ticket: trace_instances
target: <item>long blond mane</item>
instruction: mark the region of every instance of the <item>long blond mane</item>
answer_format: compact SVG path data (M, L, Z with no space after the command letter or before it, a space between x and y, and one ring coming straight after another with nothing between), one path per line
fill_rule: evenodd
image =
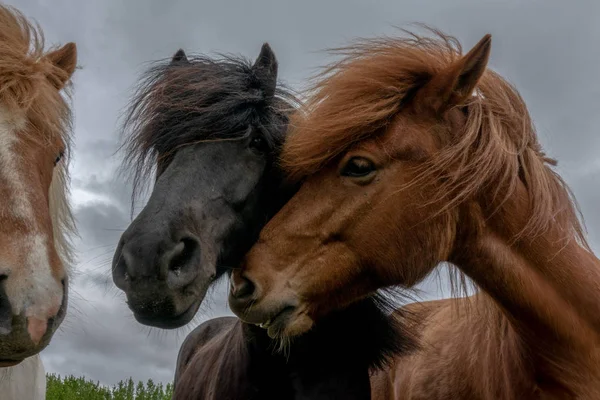
M76 232L75 225L69 203L69 183L68 164L72 133L72 115L69 103L71 91L70 83L62 89L65 97L57 91L53 83L67 80L66 72L45 59L45 55L55 48L44 50L45 44L43 32L37 23L28 19L18 10L9 6L0 5L0 103L8 112L25 115L28 123L24 130L36 140L49 143L53 138L61 137L67 147L64 159L55 169L50 190L50 212L52 220L55 245L66 268L73 263L73 254L70 236Z
M352 145L385 131L396 115L433 76L461 57L462 49L457 39L430 28L432 38L407 32L406 37L361 40L350 46L333 50L341 59L324 69L308 92L307 100L300 111L293 116L290 133L283 149L282 164L293 179L300 179L314 173L340 155ZM447 207L452 207L481 193L490 193L494 208L501 210L504 203L514 192L520 178L527 188L530 204L530 217L520 236L533 237L545 231L551 226L562 229L566 240L575 239L587 247L577 206L568 187L551 167L556 164L543 153L525 103L515 88L494 71L486 70L473 95L466 105L467 121L459 135L445 138L445 144L436 156L424 165L422 173L413 184L435 183L439 196L447 199Z

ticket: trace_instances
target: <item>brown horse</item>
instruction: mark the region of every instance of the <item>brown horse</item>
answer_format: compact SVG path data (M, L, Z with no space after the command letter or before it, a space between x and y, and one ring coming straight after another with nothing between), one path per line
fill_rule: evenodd
M244 269L231 277L235 285L229 300L233 310L246 322L264 325L272 337L296 336L312 328L314 321L381 288L394 285L412 287L430 273L439 262L449 262L474 281L480 291L469 298L441 300L408 306L418 317L416 328L423 346L416 354L398 357L394 368L376 378L374 398L419 399L463 399L600 398L600 263L586 243L573 199L566 185L550 166L554 163L542 151L525 104L515 88L487 67L492 40L488 34L464 57L457 39L436 32L437 38L414 36L406 38L369 40L341 50L346 57L326 69L302 115L296 116L283 151L283 163L292 177L303 180L301 189L263 229L259 241L248 254Z
M67 168L66 157L69 148L71 127L71 110L61 92L69 83L76 66L76 45L71 43L49 51L44 51L43 34L39 27L29 21L16 9L0 5L0 199L0 325L0 369L17 364L45 348L63 319L67 305L67 268L71 261L69 234L75 230L67 199Z

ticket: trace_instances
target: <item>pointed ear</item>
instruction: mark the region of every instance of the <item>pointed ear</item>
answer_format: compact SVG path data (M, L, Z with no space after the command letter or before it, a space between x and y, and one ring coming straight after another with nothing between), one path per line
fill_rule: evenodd
M171 61L171 64L182 63L189 63L189 61L186 54L183 49L179 49L174 55Z
M76 68L77 62L77 48L75 43L71 42L58 49L48 53L45 57L49 62L63 72L61 73L54 73L48 77L58 90L62 89L72 76Z
M470 97L475 89L477 84L485 71L489 58L491 47L491 35L487 34L463 57L435 75L431 79L417 94L417 102L422 106L433 108L434 112L438 113L442 113L455 106L464 104Z
M274 97L277 82L278 64L274 53L268 43L264 43L261 49L261 51L252 68L255 74L261 83L266 98Z

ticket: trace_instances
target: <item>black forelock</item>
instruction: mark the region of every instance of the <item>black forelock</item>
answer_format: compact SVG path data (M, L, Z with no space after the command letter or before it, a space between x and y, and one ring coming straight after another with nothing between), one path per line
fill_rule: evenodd
M280 147L285 137L289 116L297 107L299 102L290 89L280 84L276 88L274 96L268 96L269 90L253 70L251 61L240 57L221 55L218 59L201 55L188 58L186 62L175 62L170 59L154 63L143 75L135 90L133 98L126 112L123 125L125 158L124 167L132 173L134 187L137 191L147 181L157 162L157 157L168 157L180 147L204 141L240 139L258 129L269 144L275 157L279 155Z

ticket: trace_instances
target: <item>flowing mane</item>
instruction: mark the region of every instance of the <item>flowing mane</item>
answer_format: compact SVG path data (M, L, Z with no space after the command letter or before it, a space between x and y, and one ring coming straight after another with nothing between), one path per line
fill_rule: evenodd
M275 154L283 141L285 132L280 128L288 123L288 114L296 109L299 103L290 90L279 84L275 88L275 100L266 102L259 78L252 69L252 62L246 59L223 55L218 59L199 55L190 57L184 62L174 62L170 59L162 60L153 64L144 75L137 87L123 123L123 131L127 138L124 147L126 154L124 168L131 170L135 193L140 193L157 163L159 152L163 161L179 148L204 141L241 139L250 133L247 128L252 122L261 127Z
M73 252L71 242L71 235L76 232L75 223L68 202L69 185L68 162L72 139L72 112L69 104L72 86L68 72L48 60L45 56L59 47L53 47L45 50L45 42L42 30L38 24L27 19L19 10L9 6L0 6L0 103L3 112L15 119L25 115L29 125L23 131L31 140L42 141L50 141L56 137L61 137L66 147L63 159L55 169L50 192L50 214L53 221L53 231L55 244L65 266L70 266L73 261ZM60 86L65 97L55 89Z
M385 131L402 107L410 102L419 88L423 87L431 77L461 57L462 49L457 39L432 29L433 37L425 37L405 31L408 37L370 39L362 40L348 47L333 49L333 53L344 56L319 74L301 111L292 117L290 133L283 148L282 163L293 179L300 179L315 172L356 143ZM438 194L448 199L447 207L452 207L470 197L492 189L493 208L500 211L504 201L513 194L519 179L523 180L529 195L531 216L521 235L533 237L547 230L550 225L561 226L566 240L574 237L588 248L577 206L567 185L550 167L557 164L542 152L531 118L523 100L515 88L498 74L488 69L484 74L469 102L465 104L467 117L463 132L456 138L447 136L440 139L443 144L441 151L428 163L414 184L430 181L438 184Z
M553 168L556 163L544 154L525 103L513 86L488 68L493 37L486 33L464 56L456 38L434 31L434 35L364 40L355 45L335 50L344 57L323 71L300 112L292 117L290 132L283 148L283 167L301 186L285 206L266 224L256 245L248 252L241 268L232 272L229 303L233 312L247 322L266 326L271 337L301 337L330 314L383 288L398 287L409 292L431 275L441 263L450 263L451 298L408 304L401 309L412 317L404 320L422 345L411 356L397 356L391 369L374 377L372 398L500 399L561 398L600 399L599 346L600 334L600 261L586 242L576 204L568 188ZM465 298L456 298L465 287L467 277L477 290Z

